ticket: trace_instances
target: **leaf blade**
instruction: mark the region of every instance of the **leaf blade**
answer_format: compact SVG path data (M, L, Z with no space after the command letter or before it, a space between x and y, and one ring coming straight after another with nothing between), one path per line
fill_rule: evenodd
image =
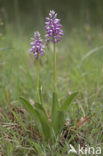
M51 113L52 117L52 121L54 118L55 114L58 110L59 108L57 95L54 91L53 93L53 97L52 106L52 111Z
M64 126L65 120L65 116L63 111L57 111L55 115L55 120L53 120L53 128L56 136L57 135L60 133Z
M78 93L79 92L75 92L68 97L67 98L64 103L60 108L61 111L68 111L68 108L70 104L75 97Z
M32 116L37 120L38 120L39 124L40 122L41 127L40 129L40 126L38 127L40 132L41 132L41 134L45 140L49 140L51 137L52 136L51 129L49 122L42 109L42 108L41 106L39 110L39 106L37 109L32 106L29 102L29 100L28 102L25 98L21 97L20 98L22 101L24 105L25 103L26 108L28 109L29 113L31 113Z

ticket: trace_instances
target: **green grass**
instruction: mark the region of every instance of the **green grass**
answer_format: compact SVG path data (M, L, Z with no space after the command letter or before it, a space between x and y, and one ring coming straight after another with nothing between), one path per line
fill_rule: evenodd
M24 109L19 97L22 96L31 101L37 101L36 86L36 64L32 55L30 55L28 51L30 47L29 44L31 35L26 35L20 36L12 31L9 25L3 40L0 41L0 48L5 48L0 50L0 150L2 154L6 156L10 156L37 155L41 156L46 155L50 155L54 156L65 155L65 151L69 151L68 150L70 139L66 140L66 143L63 148L59 145L58 141L51 147L46 143L40 140L37 134L38 139L35 138L36 129L31 117ZM97 48L103 46L103 38L102 31L95 28L89 27L89 29L83 27L80 29L72 29L70 33L65 32L63 40L60 44L57 45L57 91L59 99L61 103L65 96L71 94L69 93L77 91L80 92L70 107L68 113L68 117L72 122L72 126L75 126L77 120L84 116L89 116L91 121L86 124L80 129L76 130L71 136L71 141L73 141L74 145L77 146L77 141L72 137L76 136L80 142L82 140L76 135L81 133L83 138L89 145L94 146L100 145L100 147L103 147L103 81L103 48ZM53 87L53 72L52 68L53 64L52 45L47 49L46 48L45 56L42 58L40 68L40 82L42 86L43 98L43 103L48 111L49 107L50 109ZM96 48L98 49L93 53L86 58L87 53ZM17 108L15 112L14 110L15 106ZM23 113L19 112L23 109ZM55 153L56 146L58 148ZM62 154L59 152L62 151ZM82 60L85 57L83 61Z

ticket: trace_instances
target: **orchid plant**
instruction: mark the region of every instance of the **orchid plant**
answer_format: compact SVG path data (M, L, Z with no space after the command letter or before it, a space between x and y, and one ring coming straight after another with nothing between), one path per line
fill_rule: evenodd
M54 63L53 61L54 67L54 89L52 102L51 111L51 119L48 119L48 118L44 105L42 104L41 95L42 97L41 92L39 84L39 63L40 59L39 58L44 55L45 47L42 43L39 32L36 32L34 35L33 42L31 42L31 45L32 47L30 51L31 52L34 54L37 64L37 86L38 102L36 102L34 106L31 105L29 101L28 101L22 97L21 98L22 101L24 105L27 109L35 121L36 124L40 133L44 140L48 141L49 143L53 143L56 139L58 135L59 137L63 129L64 125L66 121L66 117L68 110L70 104L74 98L77 94L77 92L74 93L67 97L62 105L59 104L57 95L56 90L57 85L56 84L56 44L60 41L62 40L63 34L62 26L60 23L60 19L57 19L57 13L56 15L55 11L50 11L49 15L50 16L45 19L46 37L46 46L48 46L49 42L52 42L54 46Z
M60 19L57 19L57 13L54 13L56 12L52 10L51 12L50 10L49 17L46 17L45 19L45 23L46 27L45 25L46 31L46 44L47 46L49 42L52 42L54 46L54 86L56 89L56 48L55 44L57 43L62 39L63 35L62 25L60 23Z
M40 36L39 32L36 32L34 35L33 39L32 37L32 42L29 44L33 47L30 49L30 52L34 54L36 60L37 66L37 75L36 73L37 77L37 94L39 95L37 95L40 102L39 89L40 89L39 82L39 65L40 55L43 56L44 55L45 47L42 43L42 40Z

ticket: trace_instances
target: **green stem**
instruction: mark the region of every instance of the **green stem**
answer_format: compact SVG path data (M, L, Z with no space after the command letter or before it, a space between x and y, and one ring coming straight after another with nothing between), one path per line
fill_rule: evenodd
M54 45L54 87L56 90L56 51L55 42Z
M37 93L39 101L40 102L39 89L39 58L38 56L37 63Z

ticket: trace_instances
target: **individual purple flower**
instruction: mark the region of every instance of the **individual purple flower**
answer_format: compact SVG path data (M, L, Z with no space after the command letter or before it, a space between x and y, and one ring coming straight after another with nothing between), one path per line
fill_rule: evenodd
M37 32L33 35L35 36L31 39L34 40L29 44L33 47L30 49L30 52L34 54L36 59L37 59L40 53L42 57L43 56L45 48L45 47L42 43L42 42L39 32Z
M60 23L60 19L57 19L57 13L56 15L55 11L51 10L53 11L50 11L49 15L50 16L45 18L45 22L46 26L45 25L46 31L46 43L48 46L48 44L51 40L53 43L57 43L58 42L62 39L63 35L62 25Z

